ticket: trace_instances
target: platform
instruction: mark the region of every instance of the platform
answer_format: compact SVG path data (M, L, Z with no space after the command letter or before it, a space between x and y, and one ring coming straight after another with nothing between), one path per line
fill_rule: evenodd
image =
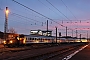
M90 60L90 43L86 48L79 52L70 59L71 60Z

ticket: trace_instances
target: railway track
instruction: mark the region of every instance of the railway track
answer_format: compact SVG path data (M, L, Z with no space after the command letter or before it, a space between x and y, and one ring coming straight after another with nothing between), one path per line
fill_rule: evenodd
M35 45L27 46L21 47L23 46L19 47L15 47L11 48L3 47L0 48L0 53L2 53L5 52L3 53L8 52L16 52L29 50L36 49L48 48L56 46L61 46L66 44L61 44L63 45L59 44L48 44L46 45Z
M19 47L15 47L11 48L3 47L0 48L0 55L4 55L6 52L6 54L10 52L10 53L13 52L11 53L24 51L36 49L48 48L52 47L57 46L56 44L52 45L48 44L49 45L35 45L27 46L21 47L23 46Z
M25 60L27 59L32 60L58 60L56 58L57 56L62 57L58 59L60 60L64 57L73 52L79 49L83 46L85 45L77 45L75 46L70 46L61 50L56 51L48 53L41 55L33 57L27 58ZM21 59L23 60L23 58Z
M42 54L40 54L40 52L37 54L36 52L35 54L37 54L37 55L34 56L34 55L32 56L33 55L27 52L27 51L31 51L32 53L33 49L30 47L26 49L21 49L21 50L8 50L8 52L6 52L1 55L0 55L1 56L3 55L4 57L3 58L5 60L6 59L6 60L16 60L17 58L18 60L27 60L28 59L28 60L50 60L50 59L52 60L57 57L57 56L64 57L63 55L67 55L68 54L67 52L72 53L70 51L73 51L82 47L82 46L84 46L85 44L70 44L70 45L64 45L64 46L62 45L63 48L54 50L53 51L51 50L51 51L46 52L46 53L42 52ZM45 46L45 48L43 47L41 48L39 47L39 48L37 47L37 48L35 47L34 49L39 51L40 50L46 51L44 49L49 49L50 48L56 47L59 46L58 44L57 46L47 47ZM9 56L9 54L12 54L12 56ZM7 54L4 56L4 54ZM27 53L26 55L25 53ZM20 56L21 54L22 56ZM23 51L21 52L21 51ZM8 55L6 56L6 55ZM33 52L34 53L34 52ZM15 54L14 54L15 53ZM23 55L22 55L23 54ZM7 57L8 56L8 57ZM2 59L2 58L1 59Z

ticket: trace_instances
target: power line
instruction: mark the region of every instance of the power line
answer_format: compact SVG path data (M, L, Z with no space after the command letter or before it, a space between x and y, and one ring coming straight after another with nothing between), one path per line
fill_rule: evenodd
M9 13L12 15L13 15L24 18L29 19L28 21L32 22L30 20L37 22L42 23L42 22L36 20L29 17L29 18L25 16L12 12ZM0 10L3 10L1 7Z
M38 14L46 18L55 22L59 24L58 22L54 21L54 20L47 17L43 15L41 15L41 12L40 14L38 13ZM36 12L32 10L33 12L37 13L37 12ZM66 27L64 26L60 24L61 26ZM24 6L21 4L20 4L20 5ZM30 10L30 9L29 8L29 10Z
M42 22L29 18L25 16L20 15L20 14L15 13L11 13L13 14L24 18L29 19L33 21L40 22L40 23Z
M50 8L42 2L39 0L38 1L48 8L48 9L52 11L61 17L60 15Z
M12 14L17 16L20 17L24 18L29 19L28 21L30 21L31 20L36 22L35 24L35 26L37 22L42 23L41 24L41 26L46 23L43 23L34 19L33 19L29 17L24 16L16 13L12 13Z
M34 12L50 20L62 26L62 27L66 27L62 25L52 19L47 17L40 13L24 5L14 0L11 0L18 4Z
M72 12L65 3L61 0L62 2L71 13L74 17L78 20Z
M47 0L46 1L58 11L63 15L69 20L71 20L66 16L58 9L51 3ZM71 30L73 29L70 28L66 28Z
M17 14L17 13L12 13L12 12L10 12L11 16L14 15L20 18L22 17L22 18L30 19L30 20L28 20L29 21L32 20L32 21L36 21L36 20L32 19L32 18L29 18L25 16L22 16L23 15ZM19 20L17 22L21 23L21 22L19 22ZM40 22L40 21L37 21L37 22ZM15 19L14 21L16 21ZM40 26L42 26L41 24ZM30 24L33 25L33 24ZM2 9L2 10L4 10ZM24 24L22 23L24 25ZM35 24L36 25L36 23ZM13 20L13 19L12 20ZM43 23L44 24L44 23Z
M66 16L57 8L51 3L47 0L46 0L49 4L53 6L56 10L69 20L71 20Z
M48 19L53 21L54 22L55 22L63 27L66 27L64 26L61 24L60 24L52 19L49 18L38 12L22 4L14 0L11 0L18 4L34 12ZM60 12L57 8L56 9ZM68 19L65 15L64 16Z
M69 20L71 20L65 15L57 8L50 2L47 0L46 1L58 11L60 12L58 13L60 13L64 16ZM69 28L67 28L71 30L73 29Z

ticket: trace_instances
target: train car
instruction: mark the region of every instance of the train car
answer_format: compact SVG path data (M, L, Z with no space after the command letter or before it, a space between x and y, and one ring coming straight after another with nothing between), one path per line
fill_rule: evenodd
M61 37L57 37L57 41L56 42L56 37L54 36L48 36L34 35L18 35L20 36L13 38L15 39L9 39L5 41L4 42L4 46L12 47L15 46L19 46L24 45L33 44L44 43L42 44L46 43L44 44L49 43L72 43L75 42L73 43L78 42L87 42L87 40L86 39L82 39L69 37L70 38Z
M24 38L25 44L38 43L53 43L55 38L56 37L50 36L44 36L32 35L25 35Z

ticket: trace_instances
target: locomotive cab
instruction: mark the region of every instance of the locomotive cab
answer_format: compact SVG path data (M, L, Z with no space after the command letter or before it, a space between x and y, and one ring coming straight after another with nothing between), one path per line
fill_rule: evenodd
M24 36L22 35L18 36L16 36L16 37L12 39L8 39L3 41L5 47L17 47L25 44L24 40Z

